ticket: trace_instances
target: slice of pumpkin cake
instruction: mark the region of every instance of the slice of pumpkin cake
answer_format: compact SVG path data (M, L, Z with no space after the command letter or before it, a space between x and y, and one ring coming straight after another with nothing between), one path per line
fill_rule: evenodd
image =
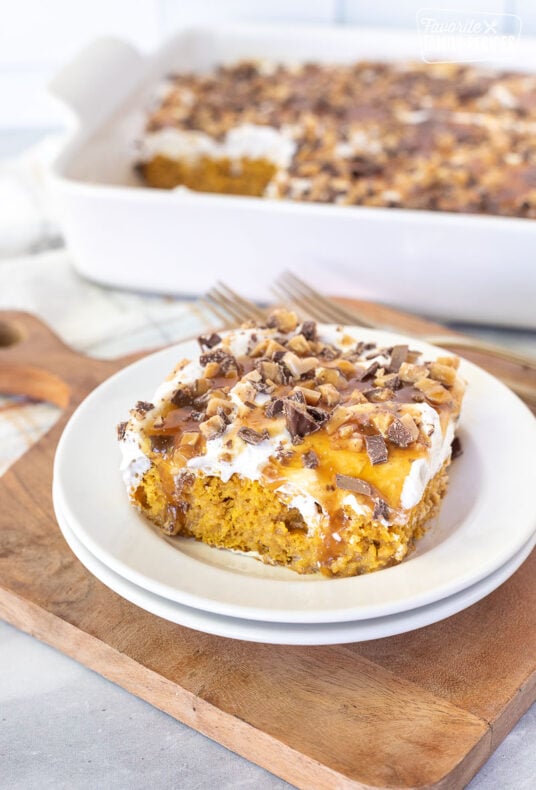
M199 338L200 352L196 358L182 360L149 402L138 402L119 429L123 473L131 503L167 535L189 536L216 547L248 552L270 564L285 565L300 573L320 572L329 576L349 576L372 571L401 561L424 531L426 522L436 513L447 486L447 468L465 386L457 374L458 359L439 350L437 359L427 359L404 344L386 348L359 339L359 330L299 321L294 313L276 309L263 326L246 325L235 330Z

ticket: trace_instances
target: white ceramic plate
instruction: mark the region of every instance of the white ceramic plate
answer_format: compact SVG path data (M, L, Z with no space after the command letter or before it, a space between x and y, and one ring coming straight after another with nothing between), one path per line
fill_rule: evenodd
M420 628L451 616L470 606L490 593L510 577L530 554L536 541L536 534L519 552L497 571L469 588L435 603L398 614L354 622L318 624L299 624L264 622L223 616L184 606L146 591L115 573L93 556L77 539L61 513L61 509L56 506L56 515L64 537L73 552L87 569L110 589L141 608L167 620L200 631L230 638L275 644L298 645L312 645L337 644L364 641L391 636Z
M114 428L137 399L148 399L178 359L197 353L195 340L158 352L124 369L98 387L76 410L64 431L57 449L54 472L57 500L74 535L98 559L116 573L148 591L178 603L219 614L253 620L298 623L320 623L352 621L385 616L433 603L461 591L490 575L522 549L536 529L533 493L536 487L536 421L526 407L503 384L472 364L463 363L460 371L469 383L459 429L465 453L452 465L450 489L438 519L410 558L398 566L355 578L330 580L314 576L304 577L286 569L269 567L251 558L208 547L189 539L166 540L129 505L118 469L119 455ZM408 339L391 333L348 328L360 338L388 346ZM411 344L433 358L441 351L412 339Z

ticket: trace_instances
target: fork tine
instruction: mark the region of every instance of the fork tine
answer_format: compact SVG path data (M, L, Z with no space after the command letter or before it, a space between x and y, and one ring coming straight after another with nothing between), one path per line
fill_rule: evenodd
M229 299L234 300L234 302L241 305L246 311L249 317L255 317L261 320L266 317L266 313L253 302L244 298L224 283L219 280L216 285Z
M212 304L225 316L228 323L235 326L243 321L244 317L241 309L237 309L233 302L223 295L214 287L205 295L205 298Z
M222 328L227 329L234 327L236 322L229 314L221 310L216 303L211 300L205 295L199 300L212 314L216 316Z
M299 279L296 275L292 275L293 279L313 298L314 297L318 302L331 307L339 319L356 325L373 328L372 324L355 310L350 309L338 304L331 299L322 295L322 294L303 281Z
M219 318L225 321L227 325L232 326L254 318L259 319L265 319L265 313L253 303L245 299L237 294L228 287L221 283L218 283L206 293L204 298L205 302L210 306L213 312L217 314Z
M299 298L310 314L320 316L325 315L322 310L328 310L332 320L377 329L401 333L401 327L385 321L372 322L362 316L359 310L354 311L340 306L335 302L323 296L290 272L285 272L279 279L277 284L280 291L294 299ZM481 352L497 358L504 359L514 364L520 365L524 370L536 370L536 363L533 358L515 353L506 348L481 341L477 338L459 336L439 335L430 335L420 332L419 337L426 342L440 346L453 349L457 353L464 349ZM509 380L505 382L525 400L529 400L527 389ZM404 335L408 330L403 330Z
M290 303L293 308L302 316L326 322L330 322L332 319L305 299L301 298L293 289L286 287L277 282L271 286L272 293L283 303Z
M298 294L307 305L310 312L315 314L321 320L326 320L370 327L372 325L365 320L358 314L339 305L321 294L290 272L285 272L279 279L279 285L289 294Z

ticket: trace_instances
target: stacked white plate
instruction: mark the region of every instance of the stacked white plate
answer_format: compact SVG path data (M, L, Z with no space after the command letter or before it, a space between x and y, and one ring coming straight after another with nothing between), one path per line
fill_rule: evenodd
M120 456L114 429L137 400L147 400L179 359L198 353L197 343L192 341L158 352L124 369L97 388L79 407L70 420L59 443L55 462L53 497L57 519L65 539L79 560L104 584L133 603L157 615L190 628L232 638L282 644L331 644L375 639L419 628L453 615L484 597L510 577L528 556L536 542L536 513L533 501L536 484L536 421L524 404L496 379L470 363L462 362L460 373L469 382L459 430L464 452L451 466L450 487L439 515L412 555L399 565L372 574L346 579L329 579L319 576L301 576L287 569L268 566L248 556L209 547L186 538L165 538L130 506L118 468ZM384 346L408 341L402 336L358 328L349 331ZM412 345L435 357L438 350L412 339Z

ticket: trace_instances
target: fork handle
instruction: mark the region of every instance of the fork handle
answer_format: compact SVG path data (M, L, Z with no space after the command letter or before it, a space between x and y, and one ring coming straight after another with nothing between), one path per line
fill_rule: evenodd
M527 370L532 370L536 371L536 359L514 352L500 346L475 339L461 336L444 334L446 335L427 335L421 339L432 344L453 349L465 349L483 352L495 357L518 365Z

